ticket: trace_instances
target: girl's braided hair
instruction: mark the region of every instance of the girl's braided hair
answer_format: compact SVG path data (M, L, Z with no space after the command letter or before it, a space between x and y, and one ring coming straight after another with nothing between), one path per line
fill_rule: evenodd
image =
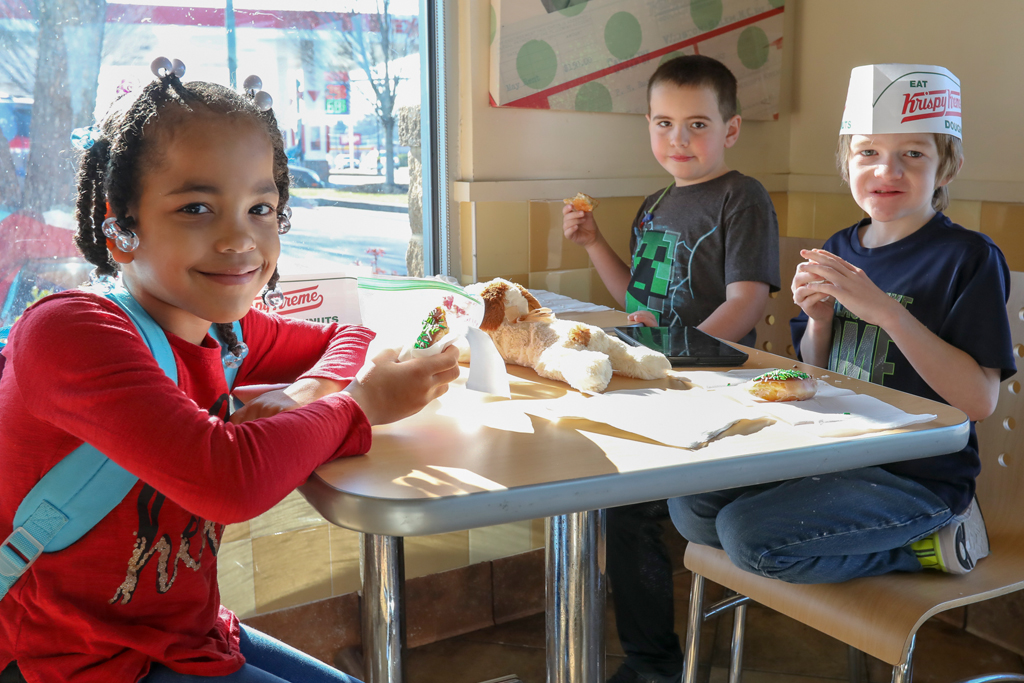
M101 125L99 138L82 154L77 175L76 221L78 225L75 241L86 260L96 266L97 275L114 275L119 267L109 253L101 225L109 213L116 218L121 229L132 229L135 220L127 214L129 205L139 198L141 172L158 158L155 132L162 127L178 125L198 109L228 116L246 116L267 132L273 148L273 175L279 193L278 214L282 213L289 199L288 163L282 136L272 109L262 111L249 96L220 85L197 81L183 83L174 73L168 73L145 86L127 110L109 115ZM240 346L230 323L216 323L216 330L231 352L239 356ZM275 289L279 275L276 267L266 288Z

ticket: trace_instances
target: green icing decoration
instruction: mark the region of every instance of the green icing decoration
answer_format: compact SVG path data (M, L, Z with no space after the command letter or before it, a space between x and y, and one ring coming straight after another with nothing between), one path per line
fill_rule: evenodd
M443 311L438 313L437 308L427 316L424 322L422 330L414 344L414 348L421 349L427 348L434 342L434 337L440 333L447 332L449 328L443 318Z
M776 369L765 373L755 378L753 381L776 381L801 380L810 378L810 375L801 371L795 370Z

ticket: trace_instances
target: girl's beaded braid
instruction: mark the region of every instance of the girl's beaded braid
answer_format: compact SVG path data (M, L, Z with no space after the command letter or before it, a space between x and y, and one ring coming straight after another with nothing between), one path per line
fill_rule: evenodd
M98 138L82 155L77 175L76 221L78 225L75 241L86 260L96 266L97 275L112 276L120 269L107 249L107 240L102 231L102 223L109 214L116 217L121 230L131 230L134 223L128 208L140 195L140 173L159 151L153 143L162 127L178 125L199 108L225 115L242 114L261 124L269 136L273 149L274 180L279 194L278 217L286 215L290 181L284 143L272 109L262 110L252 98L220 85L196 81L185 84L171 70L144 87L126 112L110 114L102 124ZM232 354L238 356L243 345L239 343L230 323L216 323L216 330ZM280 275L276 268L267 285L268 290L274 290Z

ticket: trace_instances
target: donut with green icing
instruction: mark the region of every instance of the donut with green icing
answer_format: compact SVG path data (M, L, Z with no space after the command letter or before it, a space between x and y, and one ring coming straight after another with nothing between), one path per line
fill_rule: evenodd
M817 380L807 373L793 369L775 369L764 373L753 379L747 386L747 391L756 397L765 401L776 402L796 401L810 399L817 393Z

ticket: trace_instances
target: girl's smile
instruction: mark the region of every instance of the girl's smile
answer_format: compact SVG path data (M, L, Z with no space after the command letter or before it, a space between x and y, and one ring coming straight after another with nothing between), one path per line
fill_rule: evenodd
M262 267L258 266L251 269L231 269L220 272L210 272L198 271L202 274L218 283L230 286L247 284L262 271Z
M142 163L141 191L136 205L129 207L141 245L128 255L115 249L111 253L122 264L126 287L164 329L194 343L202 343L211 324L239 321L274 272L280 249L277 222L279 194L274 181L273 148L266 133L246 119L196 111L186 121L146 132L148 148Z

